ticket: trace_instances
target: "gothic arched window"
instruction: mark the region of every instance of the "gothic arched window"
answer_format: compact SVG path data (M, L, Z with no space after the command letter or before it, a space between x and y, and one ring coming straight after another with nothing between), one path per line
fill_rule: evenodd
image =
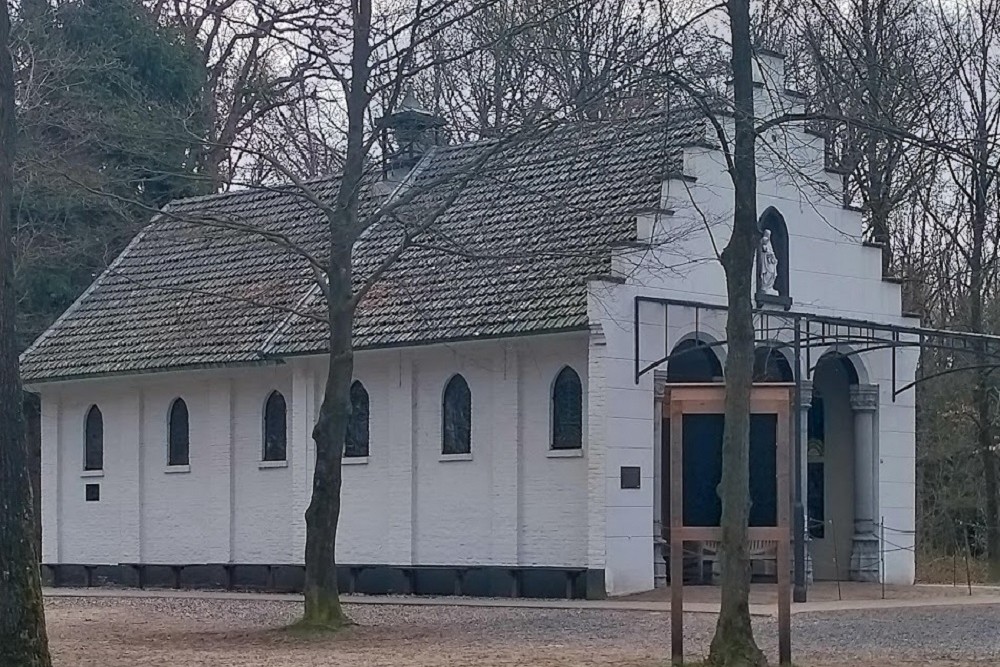
M84 470L91 471L103 470L103 417L99 408L94 404L87 412L85 420L84 459Z
M442 411L442 454L466 454L471 453L471 392L466 380L458 373L452 377L447 384L444 393Z
M344 457L369 457L369 430L370 410L368 393L360 381L354 381L350 388L351 414L346 435Z
M262 460L267 461L285 461L287 454L287 411L286 402L282 394L277 391L272 391L267 398L264 409L263 440L263 447Z
M552 391L552 441L551 445L553 449L582 449L582 384L579 375L567 365L558 374L553 384Z
M190 441L188 409L184 400L178 397L172 403L169 411L168 424L168 465L174 466L179 465L189 465L189 449Z

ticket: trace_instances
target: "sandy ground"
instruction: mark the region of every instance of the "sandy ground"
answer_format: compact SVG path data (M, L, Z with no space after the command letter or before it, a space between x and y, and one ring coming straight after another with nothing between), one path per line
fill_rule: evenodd
M292 667L328 666L333 667L429 667L534 665L539 667L604 666L650 667L664 664L669 652L669 616L661 612L589 610L351 605L347 609L358 625L334 637L302 636L282 629L301 611L299 602L142 598L62 598L47 600L47 618L56 667L136 667ZM805 667L931 667L962 667L1000 664L1000 606L979 606L805 614L794 616L793 637L796 664ZM702 656L715 623L712 614L689 614L686 621L686 643L690 659ZM773 655L776 629L772 618L755 619L755 627L763 648Z

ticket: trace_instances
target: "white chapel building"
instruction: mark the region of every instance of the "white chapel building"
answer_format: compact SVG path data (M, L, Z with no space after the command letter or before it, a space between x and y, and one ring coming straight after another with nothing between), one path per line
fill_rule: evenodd
M373 268L398 236L396 221L422 213L455 193L424 242L406 251L365 296L356 319L352 426L345 444L343 499L337 556L343 591L598 598L648 590L666 583L666 420L671 383L720 383L724 378L726 289L716 253L727 243L734 194L713 126L691 109L671 109L629 120L568 124L508 143L472 174L462 168L495 144L433 145L440 122L411 103L394 116L398 137L412 138L389 180L373 185L366 199L373 207L418 187L428 189L366 235L354 250L359 276ZM24 382L41 397L43 564L52 583L77 585L214 586L291 589L301 586L306 511L312 485L314 424L326 374L320 296L303 256L241 228L256 225L322 257L325 218L293 188L239 191L175 202L149 224L81 297L21 357ZM868 344L875 330L917 326L901 312L900 284L882 276L880 249L862 241L862 215L843 204L842 175L826 171L823 138L794 123L769 131L758 141L758 207L777 275L757 279L758 381L791 383L799 451L797 473L811 577L913 583L915 506L914 403L915 348ZM685 431L684 517L707 526L717 518L717 450L721 421L708 419ZM784 88L782 59L762 53L757 71L760 118L803 107L801 96ZM768 577L768 545L754 546L755 572ZM333 178L311 184L320 197L336 192ZM762 522L774 504L754 497Z

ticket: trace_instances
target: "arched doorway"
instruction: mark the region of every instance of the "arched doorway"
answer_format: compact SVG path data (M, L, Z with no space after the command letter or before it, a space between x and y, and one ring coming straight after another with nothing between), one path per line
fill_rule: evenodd
M851 400L852 390L860 384L856 368L848 357L832 351L819 359L813 374L813 392L808 414L807 439L807 471L806 500L807 528L810 538L809 548L813 562L813 573L816 580L846 580L850 578L852 545L854 534L854 474L855 464L854 419Z
M669 537L670 499L670 471L669 467L670 431L669 407L659 399L655 404L660 415L657 432L659 445L654 451L655 480L654 485L654 531L656 542L654 549L654 575L658 586L665 585L667 578L667 545ZM698 337L684 338L674 346L668 359L665 379L667 384L717 383L723 382L723 366L713 346ZM694 572L700 571L701 564L693 552L687 560ZM714 438L716 429L721 434L721 422L718 430L714 424L701 424L708 429L704 437Z

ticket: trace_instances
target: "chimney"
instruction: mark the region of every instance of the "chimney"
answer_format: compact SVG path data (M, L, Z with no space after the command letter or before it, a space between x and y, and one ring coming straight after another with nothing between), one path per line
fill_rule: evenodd
M396 111L382 119L384 126L391 132L391 141L388 148L386 170L388 174L402 170L409 171L432 147L447 144L446 120L422 107L410 89L405 95Z

